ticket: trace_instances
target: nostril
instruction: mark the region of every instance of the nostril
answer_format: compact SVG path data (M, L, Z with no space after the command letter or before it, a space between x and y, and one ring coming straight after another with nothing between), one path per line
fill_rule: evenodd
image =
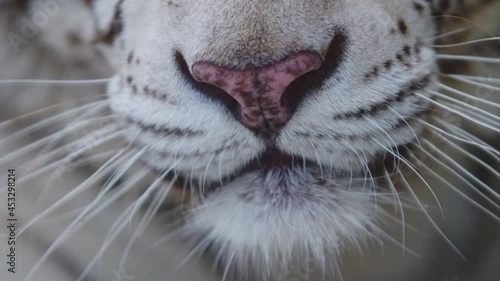
M317 90L321 89L325 86L324 83L330 79L336 78L336 73L345 56L348 43L347 36L344 32L338 32L329 44L324 60L321 66L318 70L312 71L303 75L291 83L285 91L282 98L282 102L287 107L294 112L303 100L310 94Z
M282 127L290 118L294 112L281 100L285 91L291 83L301 76L307 73L320 68L322 61L321 56L315 52L302 52L287 57L264 67L252 67L241 70L238 70L218 65L210 62L198 62L192 65L192 75L197 81L213 85L223 90L227 95L232 97L238 102L239 108L239 121L249 128L255 131L262 131L262 129L268 129L275 131Z
M200 82L194 79L194 77L192 76L187 63L183 57L180 52L175 52L175 61L176 65L184 79L198 92L201 93L207 97L222 105L235 115L237 118L238 106L238 102L221 89L213 85L205 83Z

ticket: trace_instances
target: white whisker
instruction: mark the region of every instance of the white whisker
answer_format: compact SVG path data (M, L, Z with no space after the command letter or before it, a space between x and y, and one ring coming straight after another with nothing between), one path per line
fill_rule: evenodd
M453 129L462 137L469 139L467 140L471 140L475 141L471 143L469 142L467 143L483 148L484 153L485 152L493 158L498 162L500 161L500 156L499 158L500 153L497 149L493 147L489 144L477 137L468 132L463 129L452 124L448 123L443 120L438 118L434 118L436 121L442 125L447 126L452 129ZM491 149L484 149L485 147Z
M399 204L399 209L401 214L402 228L402 237L403 255L404 255L406 247L406 231L405 216L403 206L399 195L389 174L386 169L384 172L386 179L389 184L389 187L394 197L397 201L397 205L395 205L396 212L397 214L397 207Z
M459 179L469 187L475 193L479 196L486 200L488 202L493 206L494 206L498 209L499 208L498 204L485 194L481 192L470 182L463 176L458 172L442 161L438 159L438 158L427 151L423 151L424 154L431 159L451 173Z
M492 130L496 132L500 132L500 129L494 127L481 121L471 117L457 110L455 110L449 107L444 105L441 103L437 102L432 99L418 93L414 93L429 101L434 104L438 105L438 106L451 112L461 116L471 121L484 127Z
M221 172L221 167L223 162L223 158L225 151L222 151L219 157L218 163L219 161L218 168L218 173L219 181L222 189L224 187L223 178ZM234 151L233 152L234 154Z
M492 127L497 127L497 124L500 124L500 122L496 122L483 115L480 113L471 110L467 108L461 107L458 105L450 103L443 101L441 101L442 104L452 109L463 112L464 114L468 114L471 118L474 118L479 121L483 122L483 123Z
M435 152L436 152L440 155L450 163L461 171L470 178L474 180L475 182L481 186L491 194L491 196L495 197L496 199L500 199L500 194L498 194L489 186L480 180L474 175L469 171L463 167L455 160L439 149L434 145L430 142L426 140L422 141L428 146ZM495 207L500 208L498 205Z
M495 176L500 178L500 173L495 169L479 158L453 142L448 139L444 137L439 135L443 141L444 141L462 153L478 163L483 167L491 172ZM500 161L496 161L499 162L500 162Z
M500 108L500 104L499 104L495 102L483 99L467 93L461 91L438 82L437 84L442 88L449 91L466 98L472 100L476 101L489 105L493 107Z
M139 172L127 182L127 184L121 187L109 197L106 201L102 202L104 197L107 193L110 188L107 188L114 185L114 182L109 182L104 190L101 191L96 199L94 199L92 203L86 206L84 210L79 215L60 235L53 244L57 243L61 244L69 238L89 221L97 215L103 210L107 208L119 198L130 191L133 188L137 186L138 181L145 177L148 170L144 169Z
M406 245L398 241L393 237L387 233L387 232L380 228L375 226L376 228L376 233L380 233L380 234L391 242L398 246L402 248L402 253L403 257L405 256L406 252L407 252L414 256L418 258L420 258L422 257L415 252L406 247Z
M500 223L500 217L496 215L483 206L466 194L458 189L458 188L443 177L415 157L414 157L416 161L430 173L435 177L448 186L452 191L456 193L478 209L486 214L499 223ZM425 153L429 156L442 165L443 166L447 166L429 153Z
M418 146L421 147L421 146L418 135L416 133L411 125L407 122L408 117L403 116L396 111L393 107L389 106L388 107L388 108L404 121L404 122L411 131L416 141Z
M349 149L353 151L354 153L358 158L360 162L363 169L364 177L364 186L366 186L366 181L370 172L370 169L368 165L368 160L364 154L365 158L362 158L361 156L353 146L346 141L344 141L344 145L346 145ZM351 178L351 185L352 183L352 176Z
M94 153L90 156L82 158L76 162L71 163L71 167L68 167L67 170L71 171L71 170L85 165L102 161L109 159L118 152L121 150L117 149L100 153ZM32 209L36 210L40 210L40 203L45 201L44 200L48 197L49 193L55 185L54 181L62 176L65 170L57 171L51 174L49 178L41 189L41 192L36 201L35 207Z
M465 260L467 260L466 258L444 233L441 229L432 218L426 210L425 207L417 196L404 176L398 168L398 172L400 176L400 178L403 182L407 188L406 188L410 193L423 212L428 221L430 222L433 227L449 245L451 248Z
M70 199L74 198L82 192L84 191L114 168L119 162L119 159L123 156L124 149L100 167L94 174L89 177L82 183L77 187L73 189L67 194L60 199L55 203L45 210L39 214L33 219L19 230L19 235L20 235L33 224L53 211L61 206ZM33 275L40 267L50 255L59 245L63 239L61 237L61 240L57 240L48 248L44 254L35 264L31 269L27 275L26 280L31 279ZM130 152L124 155L127 156Z
M448 77L459 78L463 78L464 80L463 82L469 81L482 82L487 83L500 84L500 78L490 77L473 76L469 75L457 74L440 74ZM484 84L477 84L480 86L484 86Z
M212 241L212 237L208 236L205 236L202 240L195 245L188 254L176 267L176 269L180 269L183 266L194 257L195 254L201 255L210 245ZM164 242L162 238L162 243ZM156 242L155 245L157 244Z
M319 154L316 148L313 143L309 141L309 142L315 153L317 164L320 170L320 175L322 180L323 179L325 178L324 175L322 164L320 160Z
M128 206L128 207L117 219L110 229L110 232L106 236L98 252L84 269L76 281L83 281L84 279L102 255L109 247L119 234L127 227L128 223L126 217L133 214L134 205L132 204Z
M228 262L226 263L226 267L223 273L222 277L222 281L226 281L227 275L228 277L229 270L233 261L233 260L237 253L237 250L235 250L230 256Z
M384 134L388 137L383 139L387 140L388 139L387 143L389 147L389 149L385 148L389 153L393 155L393 160L396 164L396 158L399 158L399 152L396 148L397 146L396 142L393 139L388 133L375 122L370 119L371 118L363 117L370 122L376 127ZM374 189L376 193L376 184L374 180L372 178L372 184L374 188ZM396 149L396 151L398 155L395 154L393 149ZM376 206L378 206L378 202L376 200L375 202ZM392 145L388 142L392 142Z
M71 103L77 102L81 102L87 100L91 100L89 101L96 100L101 99L101 98L106 96L106 94L102 94L100 95L89 97L85 97L73 99L55 104L24 114L20 115L10 119L0 122L0 129L4 129L9 126L14 125L15 125L16 122L20 122L30 117L32 117L38 114L40 114L51 111L55 111L57 108L65 106ZM80 106L85 106L87 103L82 105Z
M479 62L496 64L500 64L500 58L484 57L476 56L456 55L441 54L437 54L435 58L442 60L455 60L462 61Z
M500 117L489 112L478 107L473 106L460 100L453 98L450 97L438 92L432 90L428 90L428 92L433 94L433 95L437 96L441 99L457 104L464 108L471 109L469 110L475 111L482 114L486 117L486 116L491 118L491 119L495 121L500 122Z
M445 219L444 212L441 204L437 196L430 185L428 183L423 177L414 167L414 166L405 159L399 155L394 154L393 152L389 150L374 138L371 138L376 142L383 148L390 153L391 153L400 161L407 165L415 174L424 184L431 193L434 199L437 203L444 221ZM399 172L399 168L397 168L398 170Z
M56 168L58 168L65 165L65 164L72 163L67 161L72 159L68 157L53 163L27 175L19 179L18 182L24 182L28 180L43 174ZM112 140L121 135L121 132L115 132L97 141L96 142L84 147L73 153L75 154L72 155L81 155L78 153L82 153L101 144L105 143Z
M19 149L7 154L0 158L0 163L5 163L19 157L36 149L45 145L54 139L62 135L75 131L84 127L96 121L109 119L111 117L107 116L105 117L101 117L89 120L81 121L81 123L75 125L58 131L55 133L42 138ZM109 131L103 131L103 133L107 133Z
M153 218L157 213L159 209L164 203L166 199L176 182L174 178L163 188L163 192L159 195L161 196L156 196L148 209L143 219L137 228L137 236L135 237L140 237L144 232L146 228L149 224Z
M477 43L495 41L500 41L500 37L491 37L489 38L485 38L458 43L451 44L437 45L432 45L432 47L439 48L448 48L462 46L469 45Z
M133 244L137 238L141 236L151 221L153 217L157 212L166 198L169 193L175 182L175 178L171 183L166 186L160 196L156 196L155 200L150 205L142 219L129 240L122 255L119 265L119 271L125 267L126 260ZM158 178L163 180L163 177ZM140 204L139 201L135 204ZM134 213L133 210L131 217Z
M43 120L19 130L15 133L11 134L6 138L2 139L1 143L3 144L14 141L18 139L34 132L43 128L54 124L55 123L69 118L69 115L73 114L90 109L94 114L103 108L107 105L107 101L98 101L78 107L72 109L55 115L47 118Z
M84 131L83 136L84 134L85 142L82 138L76 140L66 145L59 148L54 148L59 146L61 142L68 142L63 139L70 136L76 133L70 134L60 134L56 133L52 134L53 138L38 151L34 158L33 163L26 168L30 171L34 167L38 167L46 161L50 161L54 157L60 157L60 152L66 148L69 150L70 148L75 150L79 148L86 142L93 142L101 137L105 133L107 128L111 128L115 129L113 125L108 125L100 129L92 127L88 133ZM114 116L110 115L111 116L101 116L102 119L98 118L98 119L94 121L101 121L102 126L113 121ZM80 126L82 119L87 118L86 114L83 115L67 125L67 127ZM88 122L90 119L86 119L82 122Z
M438 39L451 36L457 34L461 33L467 30L466 28L461 28L448 32L435 36L424 39L424 41L436 41L434 40Z
M500 154L498 150L494 148L490 145L484 142L479 142L476 140L469 137L469 139L463 138L459 136L454 135L450 133L423 120L418 120L424 124L435 133L447 136L454 139L483 149L487 153L489 154L498 161ZM455 126L438 118L433 118L442 125L446 127L450 127L456 130L459 128Z
M170 226L179 224L179 226L175 228L168 234L153 243L148 249L152 249L156 248L162 244L175 237L178 236L188 237L189 235L188 231L184 228L182 227L186 225L182 225L182 220L178 220L178 221L172 223L166 226Z
M109 77L104 79L100 79L78 80L54 80L32 79L18 79L0 80L0 85L16 85L14 84L29 85L67 85L77 86L84 85L100 85L109 83L111 80ZM67 92L71 94L71 91Z
M92 150L100 145L119 137L120 132L118 132L114 135L109 135L114 131L114 127L110 126L109 129L99 131L73 141L49 152L35 156L32 162L28 162L27 165L22 166L22 168L29 172L35 168L59 158L58 160L48 165L51 165L57 163L63 166L63 165L74 166L75 163L80 161L84 154ZM50 143L55 145L60 144L55 140L51 140ZM88 137L97 136L93 139ZM105 138L109 136L109 139ZM87 141L91 139L93 141ZM60 158L61 156L65 157Z
M126 149L123 149L99 168L94 174L89 177L77 187L73 189L56 202L39 214L19 230L18 235L21 235L23 232L40 219L44 217L60 207L66 202L78 195L89 187L93 184L98 180L103 177L116 166L118 165L120 158L125 158L131 152L122 155Z
M200 182L202 193L204 193L205 189L206 179L210 165L212 161L215 156L215 154L213 154L210 158L208 162L202 179L201 180L201 184Z
M141 206L145 203L147 199L151 197L153 193L156 189L164 180L165 176L169 173L175 168L173 166L168 169L162 172L154 182L147 189L139 198L135 204L134 207L132 214L129 219L129 224L130 224L133 218L133 213L134 215ZM175 180L171 181L175 183Z
M444 76L451 78L455 80L460 81L467 84L477 86L481 88L496 92L500 92L500 87L490 85L482 83L475 81L471 80L473 79L464 78L464 77L459 75L445 74Z

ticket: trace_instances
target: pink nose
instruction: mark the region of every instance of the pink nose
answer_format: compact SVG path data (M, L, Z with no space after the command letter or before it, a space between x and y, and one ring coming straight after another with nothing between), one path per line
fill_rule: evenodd
M273 131L279 130L291 117L294 111L283 100L283 96L288 86L299 77L311 71L316 70L322 65L322 59L320 55L314 52L302 52L297 54L289 56L280 61L268 66L257 68L252 68L241 70L235 70L224 67L218 66L212 63L204 62L195 63L192 68L192 74L195 79L200 82L211 84L223 90L238 102L239 108L237 113L239 121L249 128L255 131L260 131L267 128ZM292 98L297 99L301 98L304 93L298 96L294 94Z

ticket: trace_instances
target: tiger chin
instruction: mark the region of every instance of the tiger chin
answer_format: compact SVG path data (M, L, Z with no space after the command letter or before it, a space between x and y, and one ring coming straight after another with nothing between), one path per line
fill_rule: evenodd
M437 52L434 46L438 30L437 15L456 14L475 6L477 1L302 0L272 1L263 0L143 1L120 0L108 1L85 1L96 22L95 36L91 42L114 68L114 75L109 83L107 97L121 135L138 153L138 158L164 182L180 192L189 192L188 209L178 233L192 240L195 252L210 252L214 260L221 264L224 278L234 273L240 278L254 274L261 280L282 280L295 262L310 258L337 274L340 270L340 253L385 236L382 226L389 215L380 204L394 204L396 189L392 181L393 177L403 177L402 166L413 169L409 159L412 150L426 134L427 120L434 108L433 92L438 88Z

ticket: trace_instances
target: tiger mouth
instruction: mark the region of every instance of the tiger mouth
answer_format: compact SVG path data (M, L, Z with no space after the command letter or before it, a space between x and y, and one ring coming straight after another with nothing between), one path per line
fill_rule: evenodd
M179 172L171 171L164 173L164 180L170 182L175 182L173 187L191 191L202 191L204 196L223 187L248 174L259 174L263 178L270 174L287 174L289 171L298 170L311 174L317 179L317 183L321 185L325 180L339 176L344 177L349 173L352 181L353 172L337 171L332 167L298 156L287 153L274 146L269 146L264 152L252 160L244 166L233 172L232 174L210 182L203 182L202 184ZM385 170L393 169L399 165L399 162L393 157L384 152L379 154L370 162L365 164L370 171L370 178L377 178L382 175ZM406 155L411 149L408 144L390 149L394 152L402 156Z
M200 188L206 193L208 193L228 184L246 174L253 173L259 173L263 176L271 172L278 171L286 171L298 168L313 170L319 167L318 163L304 158L289 154L274 146L269 146L265 151L242 167L235 171L231 175L223 177L219 180L210 182L206 182L200 186L195 186L199 184L181 173L170 171L166 173L164 179L167 181L174 181L176 188L184 188L189 187L193 190Z

